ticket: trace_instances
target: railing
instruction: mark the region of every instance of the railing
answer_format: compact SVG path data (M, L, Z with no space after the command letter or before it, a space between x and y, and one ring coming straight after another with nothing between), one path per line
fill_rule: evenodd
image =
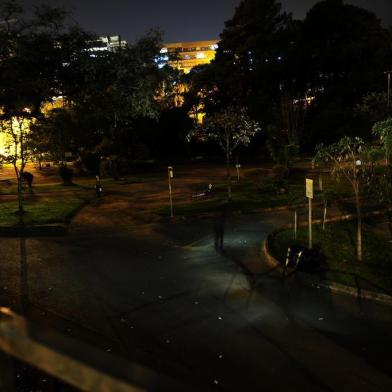
M84 391L105 392L133 392L169 390L174 391L185 391L194 390L190 386L171 379L165 375L159 374L138 364L126 361L96 348L50 330L34 325L6 308L0 308L0 391L9 392L16 391L15 364L18 361L37 369L41 373L54 378L65 384ZM64 391L69 390L63 385L51 391Z

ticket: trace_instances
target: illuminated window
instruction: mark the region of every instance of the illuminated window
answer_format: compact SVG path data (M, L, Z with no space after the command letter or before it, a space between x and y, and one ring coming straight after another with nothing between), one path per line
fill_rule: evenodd
M198 52L196 56L198 60L199 59L203 59L207 56L204 55L206 54L202 52Z

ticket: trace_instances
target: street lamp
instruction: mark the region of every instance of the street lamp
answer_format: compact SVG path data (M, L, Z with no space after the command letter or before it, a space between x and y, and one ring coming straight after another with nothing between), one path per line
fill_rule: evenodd
M168 177L169 191L170 209L170 214L172 219L174 216L173 208L172 191L172 180L174 177L174 173L173 168L174 167L170 166L168 168Z

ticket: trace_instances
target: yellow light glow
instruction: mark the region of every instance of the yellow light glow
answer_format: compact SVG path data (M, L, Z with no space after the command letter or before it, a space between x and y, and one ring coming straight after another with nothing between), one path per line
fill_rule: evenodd
M12 117L12 128L11 124L4 121L0 133L0 155L7 157L11 156L15 156L20 157L20 147L19 142L16 149L14 138L14 134L19 140L21 133L26 134L30 132L31 120L29 119L25 119L19 122L17 117Z
M0 155L4 156L7 154L6 147L9 143L9 137L11 136L4 134L6 133L0 132Z

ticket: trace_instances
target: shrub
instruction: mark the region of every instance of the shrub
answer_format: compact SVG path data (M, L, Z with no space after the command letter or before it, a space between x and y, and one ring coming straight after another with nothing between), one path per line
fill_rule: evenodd
M34 181L34 175L32 173L25 171L21 173L21 176L22 180L28 184L29 189L32 189L33 179Z
M85 167L89 172L94 173L98 173L101 160L101 156L99 154L91 153L86 153L82 158L83 163Z
M74 173L72 169L65 165L61 165L59 169L59 174L63 181L63 184L66 186L73 185L73 175Z

